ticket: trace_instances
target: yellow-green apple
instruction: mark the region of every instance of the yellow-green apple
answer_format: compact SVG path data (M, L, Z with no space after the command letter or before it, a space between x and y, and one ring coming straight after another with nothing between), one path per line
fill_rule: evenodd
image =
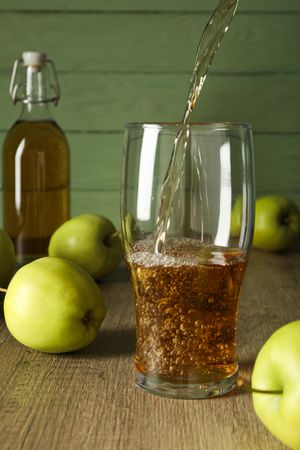
M288 446L295 450L300 450L300 320L287 324L275 331L262 347L256 359L252 376L252 396L254 409L259 418L272 434Z
M271 195L258 198L256 204L255 225L253 243L254 247L272 251L280 251L290 249L297 242L300 232L300 215L299 210L295 202L285 196L275 195Z
M255 211L255 221L253 241L253 246L264 250L275 251L280 251L287 250L294 246L296 246L300 238L300 212L295 202L287 197L279 195L270 195L261 197L256 200ZM242 198L238 197L232 210L231 221L231 235L234 237L239 235L241 227L242 207Z
M297 243L300 233L300 215L299 210L295 202L288 198L281 195L268 195L257 199L255 210L255 221L253 243L254 247L260 248L265 250L276 251L287 250Z
M16 267L16 260L15 253L12 241L7 233L4 229L0 229L0 287L6 288L10 281L15 271Z
M105 305L100 288L89 274L77 265L63 258L51 257L45 257L36 260L24 266L16 272L8 287L4 300L4 316L6 324L11 334L20 342L26 346L43 352L58 353L73 351L86 347L94 340L106 313Z
M241 227L242 213L242 196L239 196L236 200L233 207L231 214L231 235L234 237L238 237L240 234Z
M102 216L94 214L81 214L67 221L63 224L55 231L50 240L48 251L49 256L57 256L66 258L74 262L79 265L89 273L93 278L98 279L102 278L114 271L119 265L122 259L122 246L119 234L110 220Z
M122 231L123 241L125 252L125 253L129 253L129 249L132 243L134 242L135 238L135 234L136 234L138 230L137 229L136 223L134 218L128 213L125 217L122 222Z

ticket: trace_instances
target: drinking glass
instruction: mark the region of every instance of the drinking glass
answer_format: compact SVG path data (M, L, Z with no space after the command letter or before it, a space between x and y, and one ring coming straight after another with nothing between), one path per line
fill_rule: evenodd
M238 368L236 332L239 297L252 242L254 222L254 174L252 132L249 123L196 123L185 125L181 123L132 123L126 125L125 131L121 199L122 235L126 261L130 271L136 310L136 349L135 356L136 384L148 392L167 397L182 398L201 398L221 395L230 391L235 385ZM166 179L169 184L166 190Z

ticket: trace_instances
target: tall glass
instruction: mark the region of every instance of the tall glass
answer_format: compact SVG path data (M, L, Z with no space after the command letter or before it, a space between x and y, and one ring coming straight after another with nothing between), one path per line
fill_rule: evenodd
M136 307L136 351L135 356L136 384L147 391L167 397L184 398L201 398L221 395L234 388L238 369L236 331L239 298L252 240L254 221L254 179L252 134L250 125L242 123L210 123L185 125L177 123L133 123L126 126L125 134L121 205L122 235L126 258L130 271ZM178 175L170 191L173 198L166 215L164 231L158 235L158 225L166 207L166 180L170 170L172 157L174 162L174 142L183 132L186 137L181 157L176 156Z

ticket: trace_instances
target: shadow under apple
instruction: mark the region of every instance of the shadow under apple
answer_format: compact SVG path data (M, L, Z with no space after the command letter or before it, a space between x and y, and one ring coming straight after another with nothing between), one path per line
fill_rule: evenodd
M136 336L134 328L125 328L121 329L104 329L99 331L96 338L94 342L87 347L81 350L74 352L74 357L87 358L91 357L106 358L112 358L122 356L131 355L133 356L135 349L135 344ZM70 352L68 355L70 356Z
M102 284L103 285L107 284L128 282L130 278L129 272L125 263L121 263L117 270L103 278L95 281L100 285L100 288Z

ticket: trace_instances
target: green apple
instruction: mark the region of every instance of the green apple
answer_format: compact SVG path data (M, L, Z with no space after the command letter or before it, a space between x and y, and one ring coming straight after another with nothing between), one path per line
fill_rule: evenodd
M234 237L238 237L240 234L241 227L242 213L242 196L239 196L236 200L234 204L234 206L231 213L231 235Z
M50 240L48 251L49 256L57 256L66 258L74 262L79 265L89 273L93 278L98 279L104 277L114 271L119 265L123 257L121 241L119 235L111 221L103 216L92 214L82 214L67 221L63 224L55 231Z
M255 208L255 221L253 242L253 246L264 250L275 251L280 251L287 250L294 246L299 246L300 238L300 213L296 204L290 199L284 196L278 195L270 195L257 198ZM239 235L241 227L242 207L242 198L238 197L232 210L231 219L231 234L234 238Z
M4 300L4 316L6 324L11 334L21 343L33 349L44 352L55 353L69 352L83 348L90 344L95 338L98 330L106 314L106 309L99 286L87 272L72 262L62 258L52 257L45 257L36 260L19 269L9 284Z
M131 244L133 244L135 240L135 235L137 234L138 230L135 219L128 213L127 213L122 222L122 232L124 245L125 253L129 254Z
M300 320L287 324L275 331L262 347L256 359L252 376L252 396L254 409L259 418L274 436L290 447L295 450L300 450Z
M4 229L0 229L0 288L6 288L10 281L16 269L16 260L14 248L12 241L7 233Z
M271 195L258 198L256 202L255 225L253 243L254 247L271 251L281 251L289 249L297 242L300 231L300 214L297 205L290 199L284 196L276 195Z

